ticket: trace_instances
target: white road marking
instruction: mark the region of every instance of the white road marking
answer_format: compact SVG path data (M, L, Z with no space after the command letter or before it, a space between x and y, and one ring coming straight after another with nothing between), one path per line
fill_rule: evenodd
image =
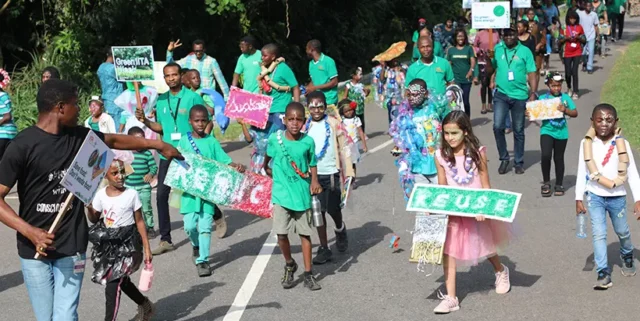
M371 149L366 153L362 155L362 158L366 157L367 155L372 154L388 146L394 142L391 139Z
M245 279L232 304L224 318L223 321L239 321L243 314L263 274L277 244L277 234L271 233L265 242L261 249Z
M224 317L223 321L240 321L243 314L263 274L277 244L277 237L275 234L271 233L263 245L261 249L237 294L231 306ZM382 144L371 149L368 154L374 153L384 148L392 143L394 141L390 140ZM338 268L338 270L347 264L352 259L350 259Z

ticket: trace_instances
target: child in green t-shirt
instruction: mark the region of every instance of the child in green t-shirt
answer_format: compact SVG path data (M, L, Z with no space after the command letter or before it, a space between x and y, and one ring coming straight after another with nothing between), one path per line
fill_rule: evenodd
M133 151L134 160L132 164L134 172L127 176L125 182L126 186L135 190L138 192L142 205L142 213L147 229L147 234L150 239L157 237L157 233L154 229L153 211L151 203L151 192L152 188L150 183L159 170L152 153L148 150ZM139 127L131 127L126 134L141 138L145 138L143 130Z
M184 225L184 229L190 240L193 247L193 255L197 269L197 272L200 277L210 276L211 272L208 260L210 251L211 231L216 206L212 203L187 193L182 193L180 212L183 216ZM217 161L221 163L229 165L242 173L245 169L243 165L233 163L230 157L225 153L220 144L212 135L205 133L205 130L210 123L209 113L203 105L194 105L189 112L189 122L193 131L188 133L182 137L177 148L186 153L190 151L199 155L205 158Z
M563 196L565 192L563 185L563 180L565 167L564 160L564 155L569 136L569 132L565 116L566 115L573 118L579 116L574 103L569 95L562 92L563 76L557 72L546 74L545 82L549 88L549 93L540 96L540 100L560 98L562 103L556 108L564 115L560 118L543 120L540 130L541 163L543 178L543 184L541 188L541 193L543 197L548 197L552 196L550 181L551 160L553 155L556 178L554 193L555 196ZM526 112L527 118L530 114L528 109Z
M300 131L305 123L305 109L298 101L287 104L284 122L287 131L280 130L271 134L268 141L266 156L264 164L271 164L265 167L266 173L273 178L272 195L272 203L274 204L273 229L278 236L278 243L286 262L284 274L281 284L286 290L295 286L294 275L298 267L291 255L291 249L288 237L288 233L297 233L300 237L305 270L304 275L304 284L311 290L317 290L322 289L312 274L312 246L310 237L312 233L311 218L311 194L319 194L322 190L318 181L317 172L314 140Z

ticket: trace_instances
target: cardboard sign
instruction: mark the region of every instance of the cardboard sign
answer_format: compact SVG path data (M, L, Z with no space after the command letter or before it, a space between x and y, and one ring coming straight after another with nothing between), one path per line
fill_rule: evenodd
M448 215L431 215L417 214L413 234L413 240L410 259L410 262L422 264L433 264L438 265L442 264L444 245L447 233Z
M465 188L440 185L416 184L414 187L408 202L406 210L411 211L424 212L469 217L473 217L484 214L485 218L508 222L513 222L515 217L521 196L521 194L501 190L487 189Z
M560 112L557 108L562 104L561 98L559 96L558 98L539 100L528 102L526 104L526 108L529 113L529 120L536 120L555 119L564 117L564 113Z
M115 46L110 48L112 48L112 52L115 68L117 80L122 82L127 81L150 81L154 80L154 63L153 50L152 46Z
M265 129L269 116L269 112L273 99L272 97L264 95L252 93L248 91L231 86L229 97L224 111L224 115L230 118L242 118L245 123L257 127L261 129Z
M60 183L63 186L79 199L86 204L90 204L94 196L114 157L114 153L109 148L93 131L89 132L78 152Z
M513 6L512 6L514 9L519 8L530 8L532 7L531 2L531 0L513 0Z
M230 167L216 161L207 159L192 153L185 153L184 157L189 166L184 166L175 161L170 164L164 184L181 191L198 197L218 205L225 206L262 217L268 218L272 216L273 208L271 201L272 180L268 177L248 172L242 174Z
M510 5L508 1L502 1L498 2L472 2L472 29L487 29L492 28L497 29L508 28L510 24Z

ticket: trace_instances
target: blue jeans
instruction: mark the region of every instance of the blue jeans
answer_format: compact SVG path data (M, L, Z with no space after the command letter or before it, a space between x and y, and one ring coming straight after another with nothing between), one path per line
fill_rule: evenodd
M594 70L593 69L593 64L595 48L595 38L591 40L588 40L586 44L585 45L583 52L583 66L584 66L586 62L586 67L588 71Z
M629 227L627 222L626 207L626 196L608 197L600 196L587 192L587 208L591 220L594 252L595 261L597 272L602 272L611 273L608 263L607 252L607 222L606 218L608 213L612 223L613 228L619 239L620 243L620 252L623 256L633 253L634 247L631 241Z
M465 112L469 118L470 119L471 119L471 115L470 110L471 110L470 99L470 93L472 85L472 83L468 83L464 84L460 84L460 88L462 89L463 93L463 101L465 109Z
M526 100L520 100L511 98L500 92L498 90L494 96L494 123L493 127L494 135L499 154L500 161L507 161L510 159L507 147L505 135L506 119L510 113L513 124L515 161L515 166L523 166L524 162L524 148L525 140L524 129Z
M547 33L546 36L546 53L548 54L552 53L552 37L550 33Z
M35 315L37 321L74 321L78 320L77 310L84 273L84 269L78 273L74 273L74 265L77 259L76 255L52 260L44 258L39 260L20 258L22 270L24 280ZM86 258L85 254L80 255L80 261L84 262Z

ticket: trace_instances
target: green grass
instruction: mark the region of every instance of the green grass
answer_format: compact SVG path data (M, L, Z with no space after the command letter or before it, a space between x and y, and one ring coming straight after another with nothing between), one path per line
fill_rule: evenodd
M118 68L117 73L119 78L128 80L139 79L153 80L154 77L153 70L149 69L150 70L144 69L138 69L132 72L130 69L126 68Z
M640 79L640 39L636 39L629 46L625 48L622 56L618 58L611 73L609 78L604 85L601 95L601 102L612 104L617 110L620 121L620 126L623 130L623 134L630 142L632 146L640 146L640 112L638 112L638 107L640 100L640 93L637 89Z
M224 134L224 135L220 132L220 128L216 125L214 127L214 135L218 141L223 142L229 142L238 141L240 136L242 135L242 129L240 125L236 122L232 122L228 127Z

